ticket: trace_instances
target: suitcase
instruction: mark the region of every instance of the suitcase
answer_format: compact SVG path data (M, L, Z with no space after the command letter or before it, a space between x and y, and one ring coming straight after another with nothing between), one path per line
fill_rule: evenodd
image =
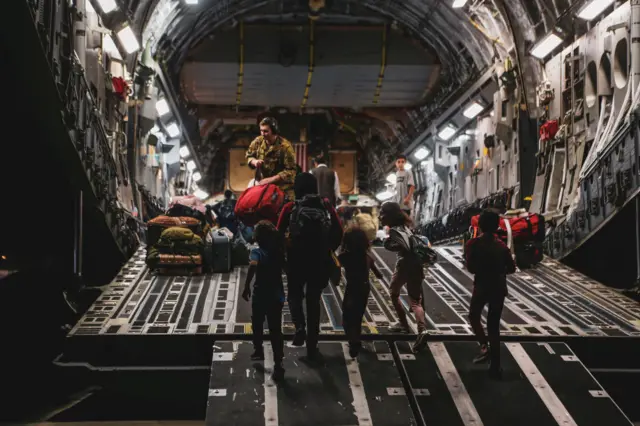
M212 272L227 272L231 271L231 242L228 236L224 231L219 230L211 231L212 241L211 247L209 249L211 254L209 259Z

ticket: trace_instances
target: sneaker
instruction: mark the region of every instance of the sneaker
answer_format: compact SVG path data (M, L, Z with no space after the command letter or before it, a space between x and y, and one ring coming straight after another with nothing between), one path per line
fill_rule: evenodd
M427 340L426 337L430 334L428 334L425 329L418 334L416 340L412 346L412 350L415 354L425 348L427 344Z
M482 363L488 360L490 355L490 352L488 347L485 343L484 345L481 345L480 353L474 357L473 362L475 364Z
M389 325L388 330L391 333L409 333L409 329L400 323L398 321L397 323L391 324Z
M264 351L262 347L258 347L254 349L254 351L251 356L251 360L260 360L260 361L264 360Z
M305 345L306 339L306 332L303 328L302 330L297 330L295 334L292 343L293 347L294 346L300 347Z
M272 380L277 382L284 379L284 375L285 371L281 364L277 365L275 365L271 376Z

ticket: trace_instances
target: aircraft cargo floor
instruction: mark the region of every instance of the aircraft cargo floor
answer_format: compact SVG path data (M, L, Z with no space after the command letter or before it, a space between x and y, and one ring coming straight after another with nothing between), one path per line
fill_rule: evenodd
M502 319L504 379L496 383L488 378L484 367L470 363L477 349L467 318L473 278L463 268L460 246L436 247L440 259L428 272L423 284L426 316L429 327L428 348L415 355L409 350L413 335L388 333L387 327L397 319L390 301L389 284L396 256L380 247L373 252L385 279L374 281L363 326L365 349L356 362L349 357L341 324L342 286L328 285L322 297L320 349L324 359L323 365L309 365L299 358L305 354L304 348L285 347L285 381L276 385L268 378L273 362L268 342L264 362L250 361L251 345L250 304L239 298L247 267L237 268L228 273L189 277L160 277L150 274L144 263L144 249L139 250L68 334L66 351L56 360L59 365L90 368L101 371L140 369L154 371L180 369L212 370L207 401L207 425L421 425L603 425L627 425L631 424L591 373L640 369L640 304L548 258L535 268L509 276L509 294ZM291 339L293 328L286 304L283 316L286 338ZM415 330L415 322L404 293L402 301Z
M100 335L242 334L251 332L251 307L240 296L246 274L246 267L237 268L230 272L190 277L153 276L144 264L144 249L140 249L69 333L70 338ZM502 324L503 335L535 336L640 336L640 304L586 277L550 258L546 258L539 267L508 276L509 295L505 305ZM425 310L430 334L467 336L472 333L467 317L472 288L472 276L462 267L461 246L438 247L439 261L428 272L423 284ZM385 333L390 322L397 321L390 299L389 283L396 255L381 248L373 248L374 255L384 276L383 280L372 279L373 286L363 326L364 334ZM341 306L344 287L328 285L322 297L321 330L323 334L342 333ZM294 331L287 305L285 305L282 324L286 334ZM415 320L403 289L403 303L415 330Z
M245 342L220 342L214 349L207 406L206 425L263 425L268 426L319 425L367 425L492 426L515 425L527 426L554 425L574 426L631 425L630 421L569 348L564 343L502 343L503 373L500 381L488 379L485 366L474 365L470 362L477 350L477 345L470 342L430 342L426 349L416 354L411 352L408 342L397 342L391 345L383 341L372 341L365 344L365 349L356 360L349 358L347 344L342 342L319 343L322 361L310 364L299 357L305 350L298 348L285 348L285 379L275 384L270 378L273 362L270 347L265 347L265 362L251 361L252 344Z

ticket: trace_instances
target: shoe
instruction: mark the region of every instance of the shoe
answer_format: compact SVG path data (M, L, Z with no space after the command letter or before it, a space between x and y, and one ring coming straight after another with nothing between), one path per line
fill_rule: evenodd
M264 351L262 347L257 347L259 348L255 348L254 351L251 356L251 360L260 360L260 361L264 360Z
M490 353L488 346L485 344L481 346L480 353L474 357L473 362L475 364L477 364L485 362L489 359Z
M281 364L277 365L275 365L271 376L272 380L276 382L284 379L284 375L285 371Z
M427 343L427 337L429 334L424 330L418 334L416 340L412 346L412 350L415 354L416 353L420 351L426 347Z
M387 330L391 333L409 333L409 331L408 327L403 326L401 323L397 322L398 323L390 324Z
M358 357L361 348L361 344L359 342L349 343L349 355L354 359Z
M292 343L293 346L297 346L299 347L304 346L306 339L306 331L303 329L299 330L297 330L294 336Z

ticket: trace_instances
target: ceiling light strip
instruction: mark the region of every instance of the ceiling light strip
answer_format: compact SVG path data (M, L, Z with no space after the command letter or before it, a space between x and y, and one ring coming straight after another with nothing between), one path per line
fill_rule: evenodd
M236 106L239 106L241 101L243 89L244 65L244 24L242 20L239 24L239 67L237 84L236 101Z
M387 25L384 25L383 29L382 40L381 66L378 78L376 89L373 100L373 104L377 104L378 102L381 91L383 81L386 68L387 54Z
M305 107L308 101L312 78L313 73L315 64L315 51L314 47L315 43L314 35L315 27L314 20L310 19L309 20L310 25L309 30L309 64L307 80L304 94L303 99L301 105L301 109Z

